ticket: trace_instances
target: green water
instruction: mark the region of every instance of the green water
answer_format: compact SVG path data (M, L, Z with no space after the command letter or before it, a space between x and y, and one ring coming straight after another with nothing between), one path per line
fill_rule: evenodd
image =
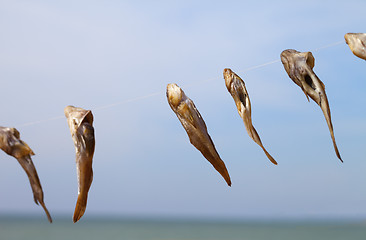
M74 224L69 219L55 220L53 224L49 224L46 220L36 219L4 219L0 219L0 240L16 240L20 239L33 240L63 240L68 239L107 240L111 239L138 240L239 240L316 240L320 239L343 240L366 240L366 224L354 222L345 223L319 222L297 222L293 223L287 222L228 222L163 220L165 221L151 220L82 220L78 223Z

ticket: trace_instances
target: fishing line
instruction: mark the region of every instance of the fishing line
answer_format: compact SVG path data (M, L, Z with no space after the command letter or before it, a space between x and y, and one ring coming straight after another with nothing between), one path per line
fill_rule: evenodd
M160 95L165 93L165 91L158 91L160 92L151 93L146 95L133 98L127 99L123 101L113 103L98 107L94 108L92 112L96 111L110 108L129 103L138 101L144 99ZM30 122L19 125L17 126L20 127L25 127L43 123L45 122L52 121L64 118L65 116L61 115L63 116L59 116L46 119L37 121ZM237 72L243 73L264 67L270 65L280 62L280 60L276 59L278 60L269 61L269 62L250 67ZM203 79L205 80L198 81L191 84L186 85L185 88L189 88L203 83L212 81L220 79L221 78L216 77L215 78ZM345 42L343 41L338 41L315 49L311 52L315 52L324 49L336 46L341 44Z

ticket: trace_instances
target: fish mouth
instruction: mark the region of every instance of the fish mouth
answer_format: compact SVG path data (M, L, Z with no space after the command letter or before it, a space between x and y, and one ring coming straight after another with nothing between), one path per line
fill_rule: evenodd
M70 113L71 112L72 112L75 107L71 105L69 105L65 107L64 110L65 117L68 117Z
M348 33L344 35L344 38L347 45L349 45L350 38L350 34Z
M355 35L357 34L353 33L346 33L344 36L346 43L346 44L351 45L349 44L353 45L355 41Z
M290 68L289 63L291 58L291 54L292 55L294 54L293 50L287 49L289 50L286 50L282 51L280 55L281 61L282 63L285 67L286 72L289 73L288 69Z
M290 50L285 50L281 53L280 57L281 55L281 60L284 61L288 61L289 56L294 53L290 52Z
M223 71L224 76L227 75L231 74L232 72L233 71L229 68L225 68Z
M180 103L183 97L183 94L181 89L177 84L173 83L167 85L167 92L166 92L168 99L169 103L170 103L175 107L177 107Z
M223 71L223 75L225 80L225 84L226 86L229 91L230 93L231 91L231 83L234 77L233 75L234 75L233 71L229 68L225 68Z

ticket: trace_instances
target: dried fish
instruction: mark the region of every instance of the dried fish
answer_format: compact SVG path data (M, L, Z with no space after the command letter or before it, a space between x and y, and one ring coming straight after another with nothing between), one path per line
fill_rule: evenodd
M273 157L268 153L264 147L258 134L252 123L251 112L251 104L248 93L246 89L244 81L236 74L230 69L226 68L223 72L224 77L226 86L229 92L234 100L239 114L243 120L246 129L248 134L253 140L255 142L261 147L268 158L273 164L277 165L277 163Z
M31 158L31 155L35 155L31 148L23 141L20 138L20 134L17 129L13 128L5 127L0 127L0 148L7 154L16 158L26 173L29 179L30 184L32 189L34 200L36 204L40 203L44 210L50 223L52 223L52 219L48 210L45 205L44 200L44 196L41 184L35 167Z
M309 101L309 97L315 101L321 108L325 117L331 136L336 154L339 159L343 162L337 147L334 135L333 127L331 119L330 107L328 101L325 90L325 87L323 83L313 71L313 68L315 64L315 60L311 52L299 52L293 49L284 50L281 54L281 60L283 64L285 69L289 76L302 90Z
M84 214L86 209L87 203L88 194L93 178L92 162L95 146L94 129L92 125L93 123L93 116L91 111L71 106L67 106L64 110L67 119L71 134L72 138L74 142L76 153L76 161L78 181L78 197L74 213L73 219L74 223L78 221Z
M231 183L230 177L224 162L222 160L216 150L213 142L209 134L208 134L206 125L203 119L194 104L192 100L187 97L184 92L180 87L175 84L167 84L167 96L168 102L170 106L177 116L187 133L189 137L191 144L195 146L222 176L230 187Z

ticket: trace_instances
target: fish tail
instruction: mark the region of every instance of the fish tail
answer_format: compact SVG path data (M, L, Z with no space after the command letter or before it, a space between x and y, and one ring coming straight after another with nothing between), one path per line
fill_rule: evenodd
M229 187L231 187L231 180L229 175L227 171L227 174L223 175L223 176Z
M220 174L224 179L230 188L231 186L231 181L230 176L226 167L223 161L220 158L220 163L221 161L222 165L212 164L214 167Z
M73 222L75 223L80 220L80 219L84 214L86 209L87 201L87 194L79 194L78 197L74 213L73 218Z
M231 181L230 176L224 162L223 162L219 156L217 157L215 162L210 161L210 162L212 165L219 173L224 179L230 188L231 186Z
M49 222L52 223L53 221L51 216L43 201L41 202L40 200L39 204L40 203L44 210L47 216Z
M277 165L277 163L273 157L269 154L263 146L262 147L262 148L264 151L267 157L273 164Z
M277 163L273 157L269 154L263 145L259 136L259 135L253 125L251 125L248 131L248 128L247 131L249 135L254 141L255 142L261 147L269 160L275 165L277 165Z
M335 139L333 131L331 131L331 136L334 148L337 156L342 163L343 163L343 161L340 155L337 145L335 141Z
M341 162L343 163L343 161L340 155L336 142L334 134L333 126L331 121L330 112L331 111L328 111L328 115L325 115L326 120L327 122L331 137L333 144L333 145L336 155ZM329 105L328 108L329 110Z
M343 161L340 155L335 139L333 127L331 119L331 116L329 104L327 99L325 95L324 101L325 99L324 103L321 103L320 106L327 123L330 133L333 144L334 149L337 156L342 163L343 163Z

